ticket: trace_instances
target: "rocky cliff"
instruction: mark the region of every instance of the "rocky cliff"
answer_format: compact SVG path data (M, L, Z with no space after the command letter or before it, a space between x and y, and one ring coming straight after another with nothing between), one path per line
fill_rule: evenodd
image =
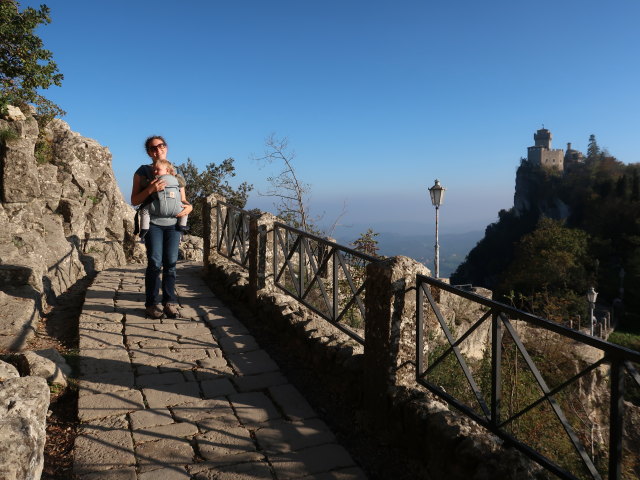
M532 213L559 220L567 218L570 212L569 206L558 197L559 185L562 181L561 174L557 171L534 165L523 159L516 173L514 200L514 210L517 216L522 216L528 213Z
M31 112L24 113L11 107L8 114L0 120L0 222L3 226L0 231L0 349L18 350L22 347L48 306L56 303L56 298L82 277L102 269L142 259L141 249L132 236L134 211L125 201L116 183L111 164L111 154L107 148L75 132L62 120L54 119L41 132Z

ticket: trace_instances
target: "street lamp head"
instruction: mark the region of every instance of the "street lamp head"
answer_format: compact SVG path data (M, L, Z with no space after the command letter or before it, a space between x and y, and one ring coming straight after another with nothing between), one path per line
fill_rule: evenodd
M432 203L435 207L439 207L443 203L444 197L444 193L446 189L441 186L439 180L436 178L434 186L428 189L429 191Z
M587 293L587 298L590 304L591 303L595 303L597 298L598 293L595 290L593 286L592 286Z

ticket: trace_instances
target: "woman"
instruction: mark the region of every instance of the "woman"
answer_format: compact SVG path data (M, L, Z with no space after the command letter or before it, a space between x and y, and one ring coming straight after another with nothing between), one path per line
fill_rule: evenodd
M149 230L144 239L148 262L145 275L146 314L152 318L161 318L164 314L170 318L175 318L178 313L176 307L177 299L175 291L176 271L176 265L181 232L176 228L177 218L152 220ZM164 181L153 177L153 167L158 160L166 160L167 150L167 144L162 136L151 136L145 142L145 149L152 161L152 165L141 165L134 174L131 201L134 206L142 204L150 195L163 190L166 185ZM176 217L181 217L189 214L193 207L187 202L184 186L181 185L180 192L183 209ZM158 294L161 288L163 295ZM159 278L162 270L162 279Z

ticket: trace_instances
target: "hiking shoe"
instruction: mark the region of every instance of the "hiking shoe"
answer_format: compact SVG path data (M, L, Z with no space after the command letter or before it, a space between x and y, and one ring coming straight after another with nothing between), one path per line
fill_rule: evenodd
M164 313L167 317L168 318L176 318L178 315L178 311L175 304L168 303L164 305Z
M145 310L146 310L147 317L148 316L155 319L159 319L162 318L163 314L163 310L161 309L159 305L154 305L152 306L147 306Z

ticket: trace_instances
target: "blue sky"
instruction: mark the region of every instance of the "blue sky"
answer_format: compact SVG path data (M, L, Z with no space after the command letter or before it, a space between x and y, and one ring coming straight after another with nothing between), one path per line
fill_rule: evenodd
M232 156L236 161L237 181L248 181L264 192L271 168L260 168L251 157L262 153L266 136L287 137L297 155L295 165L301 178L311 185L311 208L330 220L346 202L347 212L340 223L377 226L391 221L420 222L431 232L435 216L426 191L437 177L448 190L441 213L442 232L478 230L497 219L498 209L512 207L515 169L542 123L553 132L555 148L566 148L567 141L584 152L590 134L596 134L599 144L625 163L640 162L637 140L640 129L639 4L636 0L489 1L239 0L131 1L43 0L51 9L52 23L37 30L65 77L62 88L50 88L45 94L64 108L70 128L109 147L119 185L128 200L134 170L147 160L141 144L149 134L164 134L170 146L168 158L178 164L190 157L200 168ZM271 200L253 193L247 206L273 210ZM21 6L39 6L40 1L21 1Z

